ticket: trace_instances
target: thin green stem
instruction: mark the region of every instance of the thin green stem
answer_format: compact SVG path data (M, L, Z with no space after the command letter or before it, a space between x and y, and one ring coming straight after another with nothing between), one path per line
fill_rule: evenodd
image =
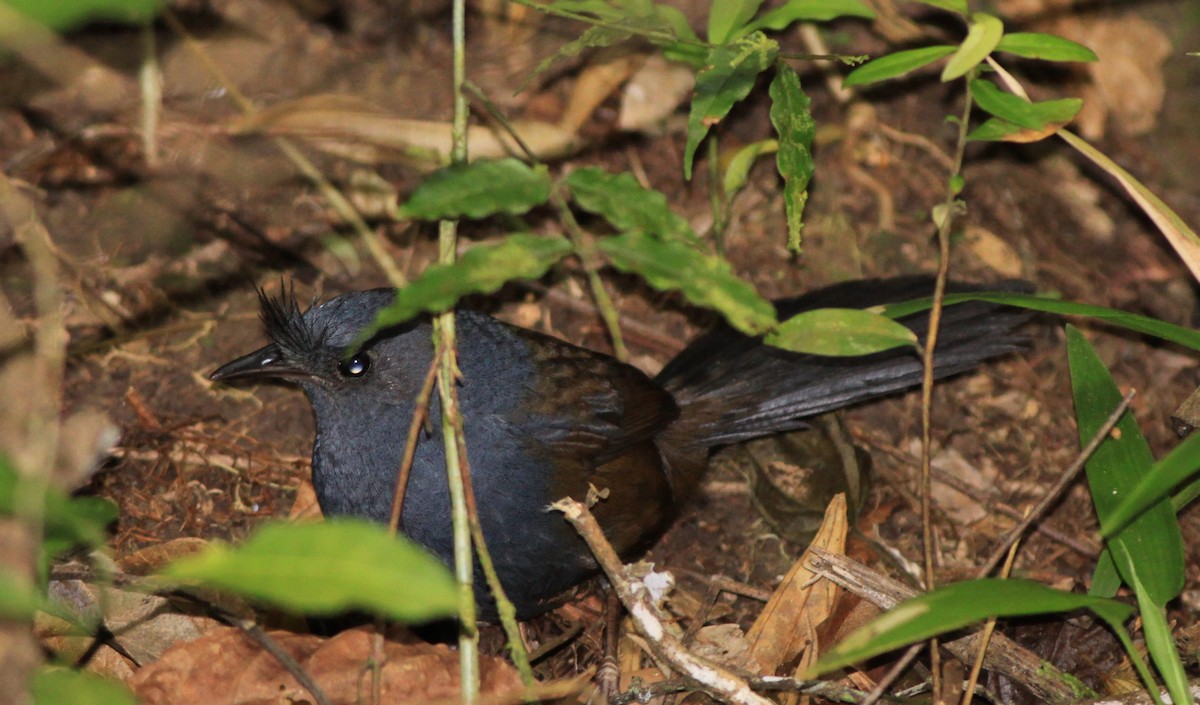
M970 114L973 102L969 89L964 91L965 95L963 111L960 118L952 172L949 177L943 216L937 230L939 258L933 302L927 336L922 353L924 369L922 388L922 406L921 503L925 590L933 590L936 586L931 504L932 482L931 478L932 432L931 410L934 375L934 354L938 339L950 259L950 232L959 189L952 184L960 181L967 140ZM935 704L942 702L940 670L940 657L937 639L930 640L932 690ZM965 78L966 86L977 71L972 71Z

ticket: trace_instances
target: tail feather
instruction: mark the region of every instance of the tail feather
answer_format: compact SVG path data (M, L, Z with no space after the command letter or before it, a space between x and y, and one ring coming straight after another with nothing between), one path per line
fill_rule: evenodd
M771 347L722 325L697 339L661 371L656 380L674 394L682 413L667 432L690 447L711 447L805 426L804 418L919 385L923 375L922 361L912 349L900 348L860 357L830 357L800 354ZM981 302L968 302L945 307L935 357L934 375L939 378L970 370L986 359L1024 348L1027 340L1013 331L1032 316L1020 309ZM775 303L782 319L816 307L861 308L931 296L934 284L933 277L918 276L844 283ZM1030 291L1028 283L1008 281L985 287L955 283L948 286L948 293L991 290ZM924 342L929 324L928 311L901 320Z

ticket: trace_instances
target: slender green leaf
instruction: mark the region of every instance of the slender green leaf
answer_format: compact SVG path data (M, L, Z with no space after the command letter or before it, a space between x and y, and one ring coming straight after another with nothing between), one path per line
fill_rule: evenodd
M590 26L581 33L579 37L561 46L557 51L543 59L521 82L518 86L518 91L523 91L535 79L560 60L577 56L585 49L606 47L627 40L633 36L631 32L623 29L617 29L604 25ZM613 13L611 17L599 18L603 21L618 21L620 17L619 13ZM599 2L607 8L607 4Z
M665 195L656 190L644 188L633 175L627 172L613 174L596 167L585 167L572 172L565 178L576 203L585 210L602 216L617 230L639 230L666 239L678 240L694 244L700 241L685 219L671 209Z
M777 31L785 29L792 24L799 21L822 22L846 16L873 19L876 14L859 0L790 0L784 4L768 11L746 26L745 31L773 30Z
M1164 606L1160 604L1154 604L1150 597L1150 592L1142 583L1137 567L1138 561L1130 559L1126 561L1133 569L1130 575L1131 585L1138 600L1138 606L1147 649L1171 696L1173 702L1194 702L1189 687L1187 676L1175 644L1171 630L1167 622ZM1157 684L1148 670L1143 667L1138 670L1148 691L1157 691ZM1131 658L1136 663L1142 660L1140 656L1135 657L1131 654Z
M621 235L600 240L598 246L620 270L638 274L654 287L661 290L679 290L693 304L719 311L733 327L750 335L763 334L776 325L774 306L757 293L752 285L733 274L727 262L719 257L705 254L678 242L662 241L640 232L632 231Z
M382 329L405 322L424 312L435 313L450 310L462 296L475 293L492 293L509 281L517 279L535 279L541 277L553 264L572 251L571 243L562 237L545 237L528 234L512 234L497 243L477 245L466 251L454 264L432 264L416 279L398 292L396 302L380 311L372 324L362 331L348 352L355 349Z
M516 159L505 158L452 165L431 174L418 186L406 203L400 207L396 217L429 220L464 217L481 218L500 213L521 214L547 201L551 185L549 174L544 166L531 167Z
M1193 433L1176 447L1166 456L1152 465L1150 469L1112 511L1102 526L1103 536L1109 537L1121 530L1134 518L1169 495L1175 487L1200 471L1200 433Z
M713 0L710 10L707 23L707 37L710 44L723 44L735 37L735 32L743 27L755 16L763 0Z
M342 519L318 523L267 523L240 547L215 544L197 554L175 561L162 572L167 578L204 584L304 614L330 614L359 608L402 621L417 622L456 614L456 586L448 569L440 561L403 536L392 536L385 528L357 520Z
M905 75L953 53L957 48L949 45L937 45L933 46L896 52L873 60L855 69L848 74L844 82L846 86L864 85Z
M1122 584L1121 579L1109 549L1104 547L1099 557L1093 573L1091 584L1088 590L1088 594L1100 597L1106 597L1110 598L1116 596Z
M1087 608L1116 629L1121 629L1121 623L1134 611L1127 605L1113 600L1059 591L1031 581L984 579L952 584L904 602L851 634L821 657L812 673L825 673L943 633L963 628L992 617L1012 617L1067 612Z
M905 345L915 345L918 339L912 330L890 318L873 312L857 309L836 309L828 308L808 311L793 316L767 335L764 340L770 345L802 353L829 356L852 356L865 355Z
M999 18L985 13L976 13L971 16L968 26L968 34L948 62L941 75L941 81L949 81L963 76L985 60L998 44L1003 35L1003 24Z
M44 666L36 672L30 685L30 691L34 705L138 705L138 700L130 691L121 684L93 673L60 667Z
M722 187L724 198L729 201L744 188L748 181L749 170L760 155L778 150L778 141L770 139L753 142L744 146L735 153L728 161L722 181Z
M55 30L62 31L93 21L121 22L131 24L147 24L157 15L163 4L162 0L3 0L2 4L18 12L28 19ZM7 31L0 27L0 38Z
M1152 600L1160 606L1175 597L1182 588L1184 579L1184 554L1180 530L1168 499L1163 498L1108 541L1112 555L1122 579L1130 586L1135 569ZM1153 456L1132 414L1127 412L1110 435L1097 449L1085 465L1091 495L1102 524L1106 524L1115 508L1137 483L1138 479L1152 464ZM1123 398L1103 363L1079 330L1067 325L1067 346L1080 442L1086 445Z
M745 98L753 87L758 75L772 64L778 52L778 43L757 32L735 42L714 47L707 56L704 67L698 72L689 118L687 140L684 157L684 172L687 179L691 178L695 151L712 126L720 122L735 104Z
M966 0L916 0L920 3L957 14L964 17L968 14L969 10Z
M1077 315L1096 319L1129 330L1149 335L1200 351L1200 332L1152 318L1104 307L1032 295L1008 293L981 293L948 294L943 301L946 305L974 300L1008 305L1061 315ZM884 315L894 318L901 318L929 308L932 302L930 297L886 306L883 310Z
M814 137L815 125L810 110L810 100L801 87L799 76L790 66L780 65L768 91L771 99L770 119L778 137L778 150L776 154L777 169L784 180L784 198L788 231L788 246L794 253L800 249L803 211L808 197L807 186L814 172L814 163L811 150Z
M1017 32L1005 34L997 46L996 51L1011 53L1025 58L1067 62L1094 62L1099 59L1092 50L1076 42L1050 34Z

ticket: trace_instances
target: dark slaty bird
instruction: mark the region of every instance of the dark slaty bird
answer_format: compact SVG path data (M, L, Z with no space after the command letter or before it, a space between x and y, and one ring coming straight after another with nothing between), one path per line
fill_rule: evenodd
M917 385L922 375L919 357L908 347L851 359L811 356L773 348L722 325L695 340L654 378L611 357L471 311L457 313L461 404L480 519L501 581L522 619L552 607L557 596L596 573L596 563L574 529L548 505L561 497L585 498L590 485L610 493L592 509L614 547L625 556L643 549L662 531L697 485L714 447L805 426L804 418ZM347 348L378 311L394 301L394 289L378 289L345 294L301 312L293 296L261 297L263 320L271 343L214 371L211 379L280 378L297 382L310 398L316 422L312 478L322 510L327 516L351 516L387 523L415 398L433 357L430 322L418 320L383 330L347 359ZM1018 310L982 303L964 303L946 308L936 355L938 377L969 370L984 360L1023 347L1014 329L1028 317ZM402 531L448 563L452 560L450 509L440 434L419 440L403 510ZM933 282L928 276L843 283L775 304L782 318L816 307L861 308L931 295ZM495 619L494 605L480 579L475 580L481 618ZM903 322L924 339L928 316L918 313ZM436 397L430 409L431 428L439 428L440 412ZM952 291L977 290L970 285L952 285Z

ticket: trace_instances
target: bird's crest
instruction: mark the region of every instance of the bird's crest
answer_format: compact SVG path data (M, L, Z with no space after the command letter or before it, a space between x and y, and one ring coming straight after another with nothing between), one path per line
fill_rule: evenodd
M271 296L264 289L259 289L260 317L270 339L284 351L296 354L314 351L320 346L323 339L323 331L317 330L312 321L307 320L300 308L293 288L281 283L280 291L277 296Z

